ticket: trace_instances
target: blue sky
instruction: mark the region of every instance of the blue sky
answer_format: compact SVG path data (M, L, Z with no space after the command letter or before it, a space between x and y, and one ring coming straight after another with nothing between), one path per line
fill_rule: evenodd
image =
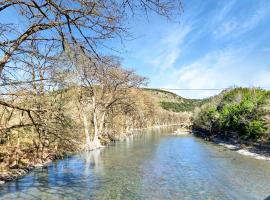
M180 22L171 22L151 12L147 21L142 13L128 21L129 32L133 34L134 39L125 41L124 46L119 45L119 41L110 41L109 44L123 50L119 56L123 58L124 66L135 69L141 75L149 78L149 87L160 88L186 88L190 89L199 88L225 88L233 86L251 86L270 87L270 0L183 0L184 11L178 20ZM221 91L173 91L186 98L204 98L215 94ZM10 20L17 24L22 23L18 17L13 12L5 12L0 15L0 19L7 21Z
M130 68L134 68L139 74L149 78L149 87L162 88L224 88L232 86L253 86L270 87L270 0L265 0L184 0L184 11L178 23L172 23L154 14L150 14L148 22L143 16L134 18L128 25L135 39L130 41L125 42L125 51L120 55L124 60L124 65ZM220 91L177 91L176 93L188 98L204 98L218 93Z

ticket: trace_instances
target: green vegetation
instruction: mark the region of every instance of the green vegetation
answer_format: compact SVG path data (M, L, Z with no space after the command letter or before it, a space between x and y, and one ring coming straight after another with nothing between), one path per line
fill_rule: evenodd
M0 172L14 168L20 168L41 163L45 163L59 156L75 152L84 149L94 149L97 142L104 145L111 141L118 140L124 137L134 129L150 127L155 125L186 124L190 125L190 119L192 114L193 129L204 131L206 137L221 137L225 139L231 139L241 142L268 142L270 138L270 92L262 89L238 88L224 91L219 95L206 99L200 100L183 98L173 93L160 90L142 89L138 87L143 80L131 71L127 71L120 66L116 68L100 66L99 71L95 71L95 75L102 74L96 77L93 75L86 77L87 81L85 85L68 84L65 88L45 91L43 85L32 85L32 91L43 91L41 92L32 92L16 91L17 99L8 98L0 100L1 125L0 134ZM77 74L71 71L65 74L69 77ZM133 84L133 88L126 88L127 84ZM89 86L92 80L94 76L94 84ZM91 74L85 68L83 76L87 72ZM126 79L127 72L130 79ZM86 60L83 65L87 66ZM100 84L96 85L98 79Z
M186 99L177 95L177 94L171 92L158 89L145 89L145 90L150 92L153 95L157 96L159 100L160 105L163 109L174 112L193 112L195 108L200 106L208 101L208 99Z
M163 109L175 112L185 112L183 111L191 112L197 107L201 105L202 105L203 101L199 100L191 99L184 99L184 101L180 103L176 102L173 102L161 101L160 104Z
M210 137L215 136L220 136L229 139L235 139L239 141L267 142L270 138L270 131L269 127L270 121L270 92L265 90L252 88L238 88L226 91L225 91L197 109L195 111L193 119L193 128L206 131Z

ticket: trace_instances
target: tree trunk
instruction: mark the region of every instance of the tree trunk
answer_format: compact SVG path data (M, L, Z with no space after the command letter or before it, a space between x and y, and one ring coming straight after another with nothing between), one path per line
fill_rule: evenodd
M101 146L101 144L99 138L98 122L97 116L97 112L96 107L95 97L93 95L92 99L93 113L93 121L94 131L93 146L94 149L102 147Z
M96 148L100 146L99 135L98 124L97 120L97 116L96 111L93 111L93 115L94 131L94 137L93 142L94 148Z
M84 126L85 136L85 143L86 149L89 149L91 144L90 138L90 134L88 122L86 113L84 112L86 111L82 111L83 119Z
M92 100L93 114L93 119L94 133L94 139L97 138L98 138L98 124L97 119L97 115L96 111L97 113L96 106L95 98L93 95Z
M102 133L104 126L104 124L106 112L105 111L102 115L101 119L100 120L99 129L99 133Z

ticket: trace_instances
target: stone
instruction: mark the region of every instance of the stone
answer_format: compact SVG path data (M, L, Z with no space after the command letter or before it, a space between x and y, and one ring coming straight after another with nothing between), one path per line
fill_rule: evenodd
M187 129L178 129L172 133L174 134L172 135L187 135L191 134L191 131Z
M19 168L18 164L14 161L13 163L9 165L9 168L12 169L18 169Z
M20 176L25 174L26 173L25 170L21 169L18 169L17 172L18 175Z
M37 164L33 166L37 168L42 168L43 166L43 164Z

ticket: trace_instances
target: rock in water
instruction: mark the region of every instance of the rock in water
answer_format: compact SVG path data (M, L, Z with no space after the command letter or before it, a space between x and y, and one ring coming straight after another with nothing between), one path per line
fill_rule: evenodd
M35 164L34 167L37 168L41 168L45 165L41 164Z
M172 133L174 134L172 135L189 135L191 133L190 130L186 129L178 129Z

